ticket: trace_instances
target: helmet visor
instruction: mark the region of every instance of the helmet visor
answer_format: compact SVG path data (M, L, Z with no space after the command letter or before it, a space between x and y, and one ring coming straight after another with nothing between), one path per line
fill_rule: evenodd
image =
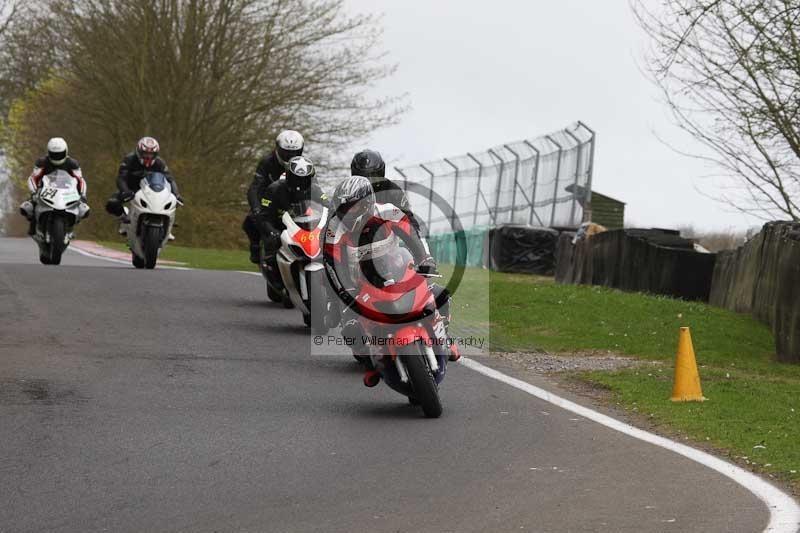
M60 152L48 152L48 158L50 162L56 165L63 164L67 157L67 151L62 151Z
M277 147L276 151L278 158L280 162L284 167L288 167L288 162L293 158L302 155L303 149L287 150L280 147Z
M146 168L150 168L158 155L154 152L146 151L148 152L139 152L138 155L141 164Z
M372 203L367 199L361 199L356 201L343 204L338 207L337 214L346 228L352 230L364 219L365 215L371 211Z

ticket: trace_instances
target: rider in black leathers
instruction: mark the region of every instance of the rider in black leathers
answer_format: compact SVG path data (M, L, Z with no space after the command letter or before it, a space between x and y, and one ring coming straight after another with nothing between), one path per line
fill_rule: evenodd
M375 196L376 202L382 204L391 204L399 208L409 219L419 234L423 234L419 221L412 211L405 191L397 184L385 177L385 163L380 153L369 149L365 149L355 154L351 162L351 175L366 177L370 180Z
M308 159L302 156L296 156L289 161L285 179L273 182L266 190L258 205L262 207L254 218L254 223L263 237L267 270L267 274L271 283L277 286L282 285L276 259L277 252L280 247L280 234L285 228L282 219L283 214L295 205L299 205L304 201L312 201L328 207L330 201L318 184L315 177L316 173L313 163Z
M163 173L167 179L178 201L183 202L176 183L170 173L166 162L158 156L160 148L157 141L151 137L144 137L138 143L135 151L125 156L120 165L116 182L118 189L109 199L106 205L106 210L114 216L123 217L123 204L133 198L140 187L140 182L148 172L156 172Z
M257 167L252 181L247 192L247 199L250 210L243 222L242 229L247 235L250 245L250 261L256 264L259 262L259 253L261 234L257 222L260 213L264 207L262 201L267 189L273 182L278 181L287 168L288 162L294 157L302 155L304 144L303 138L298 132L291 130L285 130L277 136L275 149L260 160Z

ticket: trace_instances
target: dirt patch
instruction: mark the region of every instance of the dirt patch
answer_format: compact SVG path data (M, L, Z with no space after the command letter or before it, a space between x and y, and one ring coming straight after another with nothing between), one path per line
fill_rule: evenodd
M541 374L550 375L565 372L598 371L611 371L628 368L661 364L604 352L583 352L571 354L552 354L544 352L498 352L491 355L508 361L529 371Z

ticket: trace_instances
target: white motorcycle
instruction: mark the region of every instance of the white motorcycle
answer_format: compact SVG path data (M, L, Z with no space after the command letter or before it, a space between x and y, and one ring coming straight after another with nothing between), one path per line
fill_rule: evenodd
M22 214L27 218L36 217L35 231L32 237L39 247L40 260L42 264L51 265L59 265L63 253L69 244L70 240L74 238L73 230L80 220L88 216L89 206L81 201L81 196L78 191L77 182L69 173L63 170L57 170L42 177L42 183L41 187L34 197L34 202L24 202L21 207Z
M151 269L155 268L158 255L169 239L174 222L176 208L180 204L164 174L156 172L147 174L141 181L139 189L129 203L123 208L129 221L125 226L128 239L128 245L132 253L132 264L139 269Z
M328 215L328 209L314 202L304 202L301 209L295 209L293 213L285 212L281 218L286 228L281 234L281 245L276 258L282 281L283 287L272 286L266 273L266 265L262 260L262 273L267 281L268 294L273 301L283 301L286 307L296 307L301 311L304 322L316 335L326 333L328 329L325 321L328 305L326 286L327 282L322 261L322 242L319 235L324 231Z

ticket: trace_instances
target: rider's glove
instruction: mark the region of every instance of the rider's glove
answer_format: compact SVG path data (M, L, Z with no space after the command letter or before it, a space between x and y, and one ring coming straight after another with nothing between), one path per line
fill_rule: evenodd
M438 274L436 262L434 258L429 256L424 259L418 264L416 269L418 273L423 274L434 275Z
M177 202L182 205L185 204L185 201L181 194L177 194L176 197Z
M128 202L129 201L133 199L135 195L133 192L129 191L123 191L119 193L119 198L122 203Z

